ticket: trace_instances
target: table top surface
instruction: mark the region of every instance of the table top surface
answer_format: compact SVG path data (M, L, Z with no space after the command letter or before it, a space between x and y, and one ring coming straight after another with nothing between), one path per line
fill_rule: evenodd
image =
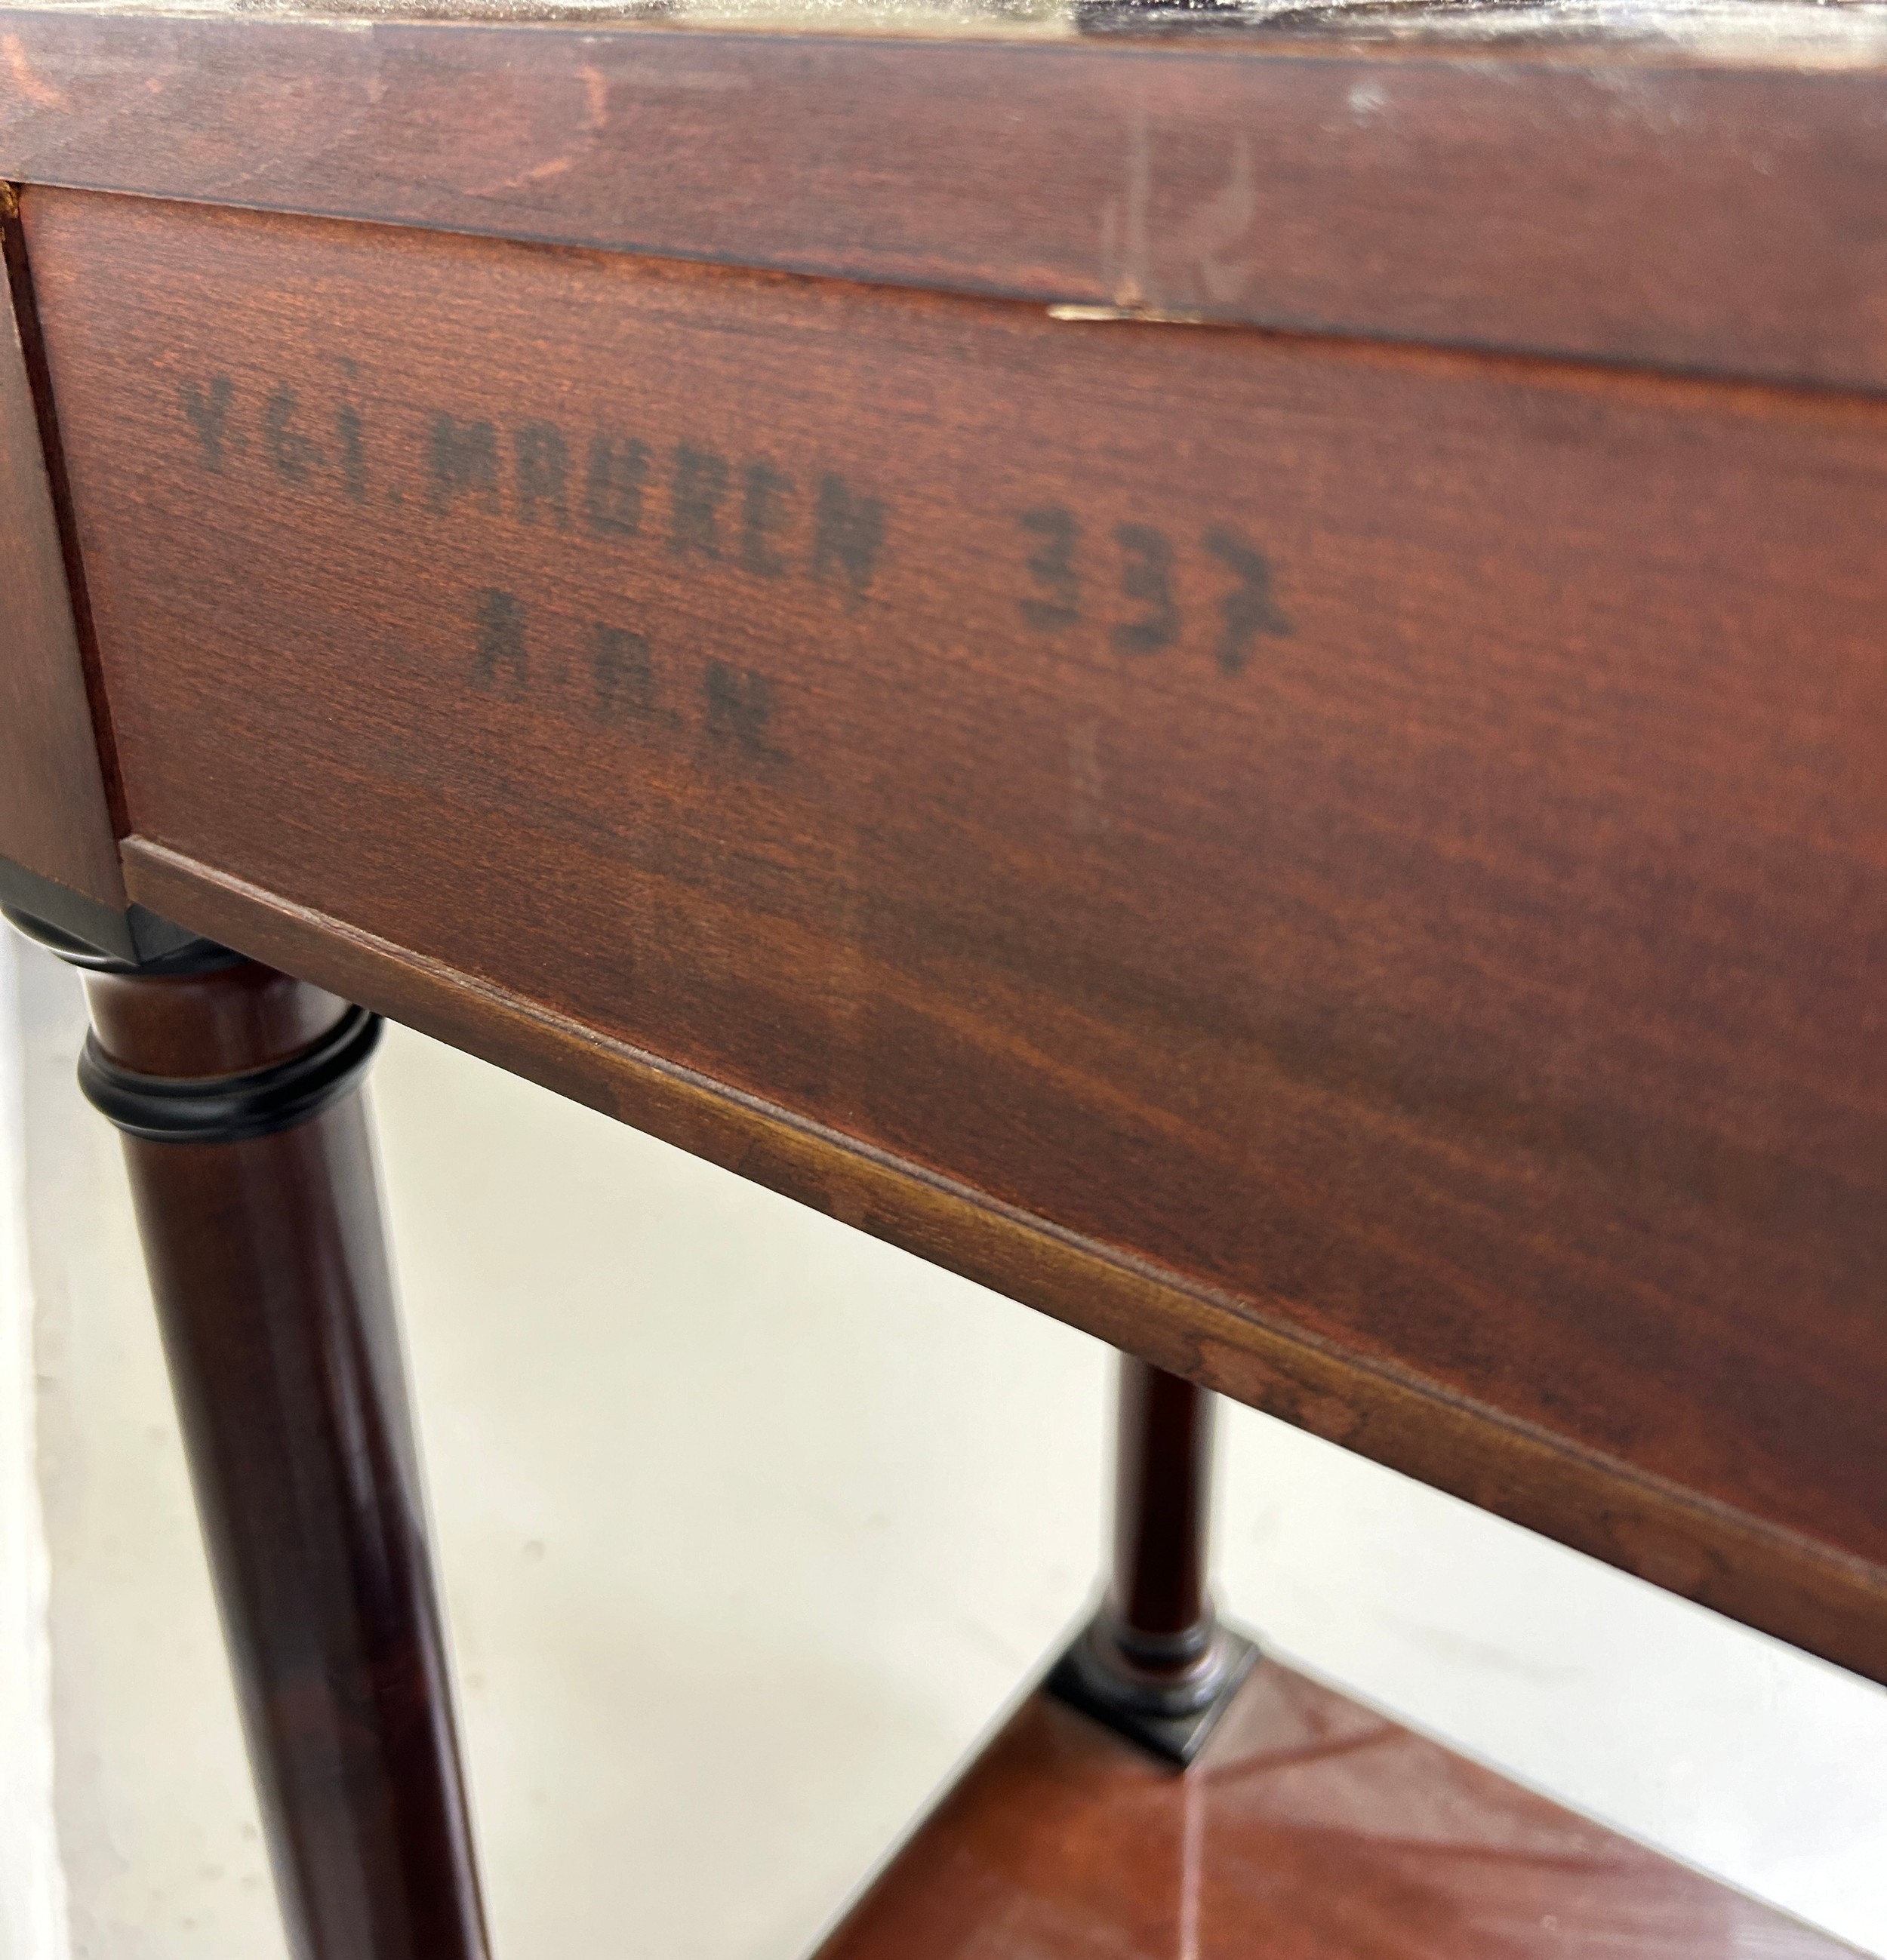
M1133 5L1129 0L60 0L57 10L118 17L323 21L443 21L554 24L589 29L660 26L817 34L861 34L1049 43L1102 37L1237 50L1341 46L1444 52L1548 51L1824 67L1872 66L1887 58L1887 5L1882 0L1218 0L1218 4ZM43 11L41 0L0 0L0 11Z

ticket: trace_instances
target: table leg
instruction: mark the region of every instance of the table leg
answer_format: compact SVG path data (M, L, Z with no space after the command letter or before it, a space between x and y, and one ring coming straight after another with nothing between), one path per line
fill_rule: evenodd
M142 967L99 958L39 932L85 972L94 1028L79 1071L88 1096L122 1128L134 1198L291 1949L299 1960L482 1960L487 1949L390 1280L360 1085L378 1029L377 1020L332 995L202 941Z
M1257 1659L1253 1643L1219 1623L1206 1580L1215 1398L1209 1391L1125 1354L1119 1362L1113 1572L1102 1607L1049 1675L1049 1691L1175 1761L1189 1763Z

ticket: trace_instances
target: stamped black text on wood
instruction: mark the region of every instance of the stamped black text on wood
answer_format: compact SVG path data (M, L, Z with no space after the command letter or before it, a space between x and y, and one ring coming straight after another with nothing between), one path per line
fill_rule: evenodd
M506 418L429 406L372 419L351 388L357 364L341 359L339 390L278 382L245 385L225 373L189 374L177 383L177 404L198 466L213 476L241 475L371 510L416 511L441 523L472 517L587 541L632 577L636 552L650 553L693 578L740 579L762 587L799 581L848 612L882 594L882 574L899 547L894 504L877 488L822 461L792 465L764 453L731 455L702 440L665 441L607 425L581 428L535 414ZM1010 513L1010 561L988 567L988 577L1014 588L1014 616L1030 635L1090 643L1130 663L1177 653L1189 624L1221 675L1241 674L1263 638L1290 634L1271 557L1243 531L1223 521L1167 527L1144 521L1091 524L1067 504L1027 505ZM593 717L603 725L676 727L687 714L711 739L751 759L783 760L773 732L777 682L759 672L711 657L679 682L646 621L593 620L580 633ZM476 589L466 608L468 673L476 687L522 701L546 670L567 675L573 658L567 644L547 663L527 597L495 586Z

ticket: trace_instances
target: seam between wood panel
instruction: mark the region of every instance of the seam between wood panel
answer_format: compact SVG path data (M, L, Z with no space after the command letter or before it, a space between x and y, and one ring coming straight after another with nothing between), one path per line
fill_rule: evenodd
M42 456L49 488L97 757L113 836L123 838L129 827L115 733L105 688L43 336L21 217L18 186L0 182L0 245L3 245L6 277L40 432Z
M734 1087L602 1033L553 1007L139 836L126 845L126 873L134 896L273 964L284 964L285 949L247 931L259 918L301 935L289 956L313 941L409 977L428 989L590 1055L609 1071L689 1099L710 1122L731 1121L747 1132L748 1150L730 1156L704 1138L625 1116L587 1080L545 1085L638 1127L1001 1292L1010 1289L969 1253L928 1247L918 1230L884 1230L821 1182L765 1154L768 1139L816 1154L842 1177L848 1166L950 1214L946 1228L968 1237L992 1233L1051 1262L1077 1262L1097 1285L1110 1275L1116 1289L1188 1308L1189 1325L1149 1357L1402 1471L1799 1644L1828 1653L1793 1615L1764 1616L1734 1598L1737 1587L1709 1577L1689 1586L1663 1577L1661 1553L1634 1547L1634 1525L1609 1504L1585 1541L1539 1520L1553 1507L1523 1495L1531 1466L1558 1462L1586 1486L1672 1521L1684 1520L1717 1551L1741 1545L1762 1561L1816 1574L1838 1593L1879 1600L1887 1591L1887 1571L1858 1557L1558 1436L1403 1368L1279 1320L1258 1306L1080 1234ZM1440 1422L1504 1453L1502 1486L1523 1492L1504 1504L1481 1494L1485 1477L1445 1475L1393 1442L1413 1410L1427 1428ZM1317 1418L1332 1374L1371 1388L1389 1438L1329 1431ZM1044 1268L1036 1295L1024 1303L1128 1347L1147 1332L1137 1316L1065 1311L1051 1297L1070 1289ZM1887 1650L1828 1653L1842 1664L1887 1675ZM1274 1381L1280 1369L1287 1392L1296 1382L1299 1411L1251 1390L1252 1380ZM358 992L357 966L345 975L313 970L301 977ZM401 1018L405 1002L371 997L366 1001ZM237 914L193 903L204 896L234 902ZM1294 1357L1320 1379L1288 1375ZM1430 1443L1438 1460L1448 1444Z

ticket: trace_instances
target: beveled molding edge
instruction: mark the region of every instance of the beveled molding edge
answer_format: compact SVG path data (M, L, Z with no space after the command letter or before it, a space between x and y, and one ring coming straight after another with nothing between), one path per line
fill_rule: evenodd
M593 1029L553 1009L139 836L123 842L126 883L134 899L181 924L539 1084L1223 1394L1866 1677L1887 1684L1887 1570L1554 1436L1383 1361L1353 1354L1266 1317L1262 1309L1093 1241Z

